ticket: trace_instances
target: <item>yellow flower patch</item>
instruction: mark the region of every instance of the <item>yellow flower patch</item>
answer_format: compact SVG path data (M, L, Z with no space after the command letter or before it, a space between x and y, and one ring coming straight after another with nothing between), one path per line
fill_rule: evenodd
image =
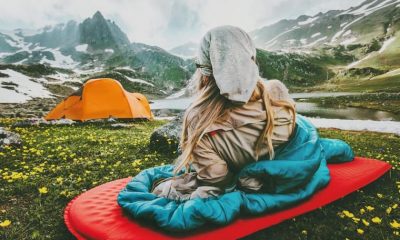
M48 192L48 191L47 187L42 187L38 189L39 193L42 194L47 194Z
M0 222L0 227L9 227L7 226L11 225L11 221L10 220L6 220L2 222Z

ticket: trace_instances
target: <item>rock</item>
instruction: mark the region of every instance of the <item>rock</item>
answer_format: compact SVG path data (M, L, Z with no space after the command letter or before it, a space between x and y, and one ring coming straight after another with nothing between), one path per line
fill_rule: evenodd
M31 126L50 125L48 124L55 125L71 125L76 123L75 121L68 119L64 119L54 120L48 121L43 118L39 118L35 117L37 118L31 118L25 119L14 124L13 127L22 127Z
M114 128L127 128L131 127L131 125L122 123L114 123L116 124L111 124L111 127Z
M180 135L182 130L183 112L176 117L176 118L172 120L168 123L155 130L151 135L150 140L150 144L149 146L151 150L155 150L161 152L171 154L176 154L180 152L178 148L180 139Z
M19 121L12 126L15 127L20 127L33 126L46 125L50 123L43 118L39 118L35 117L37 118L31 118L25 119L21 121Z
M57 120L52 120L51 119L50 124L55 125L71 125L75 123L75 121L74 120L66 119L61 119Z
M115 123L118 121L114 118L111 118L111 117L107 119L107 122L110 123Z
M19 134L8 131L1 127L0 128L0 149L1 149L6 145L16 146L20 146L22 145L22 141L19 135Z

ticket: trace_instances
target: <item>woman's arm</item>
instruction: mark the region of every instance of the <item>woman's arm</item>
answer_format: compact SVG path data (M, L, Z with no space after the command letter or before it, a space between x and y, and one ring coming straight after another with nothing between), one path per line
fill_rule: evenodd
M233 174L228 168L227 162L222 159L219 155L213 148L208 135L204 135L193 151L193 160L192 165L197 173L197 179L200 186L214 186L219 188L223 190L230 187L235 184Z

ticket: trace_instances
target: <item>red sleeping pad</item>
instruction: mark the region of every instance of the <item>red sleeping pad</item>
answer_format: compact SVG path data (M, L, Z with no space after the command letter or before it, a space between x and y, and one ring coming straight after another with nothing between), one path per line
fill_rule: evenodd
M239 218L230 224L222 227L210 227L195 231L185 235L170 235L146 224L140 223L124 215L116 200L118 194L131 178L121 179L98 186L78 196L67 205L64 215L66 225L73 235L80 239L117 239L121 240L126 239L138 240L159 239L175 239L179 238L192 239L237 239L286 220L313 210L332 202L353 192L372 182L381 176L392 167L386 162L376 160L357 157L352 162L335 164L328 164L331 175L331 180L328 186L316 193L309 199L293 207L273 213L255 217Z

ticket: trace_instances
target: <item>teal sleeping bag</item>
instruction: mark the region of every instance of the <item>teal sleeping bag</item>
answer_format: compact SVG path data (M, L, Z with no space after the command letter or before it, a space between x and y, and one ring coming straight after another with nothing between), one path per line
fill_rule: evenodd
M326 162L344 162L351 161L354 157L353 151L348 144L341 140L320 138L316 128L303 116L297 114L296 127L289 141L276 149L276 157L272 160L263 160L248 165L239 172L237 177L245 176L256 177L264 180L265 184L273 187L266 192L252 193L243 192L238 189L221 195L217 197L199 198L183 201L177 201L158 196L150 192L153 184L157 179L172 177L173 165L167 165L147 169L141 172L129 182L125 188L118 195L118 203L124 211L136 219L144 219L153 221L156 225L167 231L182 232L198 228L207 223L221 225L227 224L240 215L252 215L270 212L285 208L308 198L318 190L324 187L329 183L330 177Z

